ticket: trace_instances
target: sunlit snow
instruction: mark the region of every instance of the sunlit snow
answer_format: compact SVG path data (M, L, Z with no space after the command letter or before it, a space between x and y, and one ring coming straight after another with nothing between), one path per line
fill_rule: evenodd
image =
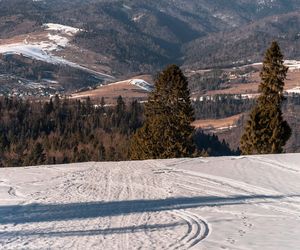
M102 163L95 162L64 165L29 167L0 169L0 249L185 249L255 249L260 250L289 249L297 249L300 244L300 154L284 154L279 155L184 159L157 160Z

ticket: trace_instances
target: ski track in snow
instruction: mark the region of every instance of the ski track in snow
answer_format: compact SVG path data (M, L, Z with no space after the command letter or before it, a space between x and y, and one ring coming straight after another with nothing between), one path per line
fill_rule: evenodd
M300 167L297 163L300 159L300 155L209 158L187 159L154 160L139 162L97 163L92 162L62 166L45 166L7 169L0 169L0 249L156 249L279 249L296 249L300 242L297 236L300 231Z

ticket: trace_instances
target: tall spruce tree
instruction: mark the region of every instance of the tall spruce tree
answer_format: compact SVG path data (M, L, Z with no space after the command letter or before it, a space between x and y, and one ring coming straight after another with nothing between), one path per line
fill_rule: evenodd
M178 66L174 65L170 65L163 71L159 74L155 82L155 89L149 96L148 101L145 106L145 121L143 126L136 132L131 141L130 155L132 159L148 159L167 158L186 157L190 156L194 153L195 149L192 137L193 133L193 128L190 124L194 119L194 114L190 99L190 94L187 80Z
M278 43L274 41L266 52L261 73L260 72L261 81L259 88L260 95L253 110L251 111L249 119L246 124L244 133L241 138L240 147L243 154L259 154L282 153L284 146L290 137L291 135L291 130L287 122L283 118L281 109L281 105L284 99L283 91L284 87L284 81L287 75L288 67L284 66L283 56L280 50Z

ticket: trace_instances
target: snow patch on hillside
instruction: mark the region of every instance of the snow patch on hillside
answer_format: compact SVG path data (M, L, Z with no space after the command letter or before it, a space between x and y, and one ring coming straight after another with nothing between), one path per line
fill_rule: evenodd
M55 34L51 33L48 33L44 40L32 42L31 40L30 42L28 36L23 42L19 43L6 44L0 45L0 53L5 54L18 54L38 60L41 60L49 63L62 64L68 64L67 61L59 57L53 55L52 52L58 51L67 47L69 43L69 35L71 34L73 35L75 31L70 27L61 25L47 24L43 25L47 30L64 31L64 33Z
M277 0L258 0L257 2L259 6L266 7L271 5Z
M238 26L238 24L234 17L233 15L232 17L232 15L220 12L213 14L214 17L221 20L230 26L233 27L233 28Z
M69 46L70 37L71 37L81 30L79 29L68 26L57 24L49 23L42 26L49 32L44 40L33 42L26 38L23 42L19 43L6 44L0 45L0 53L5 55L14 54L22 55L22 56L42 61L53 64L59 64L66 65L80 69L96 75L102 78L113 78L112 76L100 73L89 69L75 63L67 60L61 57L54 55L54 52L62 50Z
M53 45L56 45L52 47L51 50L56 50L60 47L64 48L67 47L68 43L69 43L69 39L68 38L57 35L53 35L49 33L47 36L48 36L49 41L53 42Z
M293 71L297 71L300 70L300 61L294 60L285 60L285 65L289 67L289 70Z
M284 60L284 65L289 67L290 72L291 71L295 71L300 70L300 61L296 60ZM264 64L261 62L255 62L257 63L253 63L248 65L244 65L244 67L252 66L256 67L254 66L261 66Z
M129 84L134 85L148 92L152 92L154 88L155 87L151 84L142 79L135 79L135 78L133 79L125 80L111 83L107 85L112 85L125 84Z
M31 45L27 44L18 43L14 44L0 45L0 53L6 55L12 54L16 54L20 55L34 59L43 61L51 63L58 63L61 59L50 55L46 53L46 50L52 50L53 48L47 44L42 43L38 45L39 44L33 44Z
M80 31L82 31L82 29L76 28L69 26L59 24L51 23L47 23L42 26L46 29L45 30L61 32L62 33L71 36L73 36Z
M149 83L144 80L140 79L131 79L129 82L129 83L139 87L142 89L146 90L146 91L150 92L152 91L154 87L153 85Z
M145 15L146 14L138 14L136 15L131 19L135 22L139 22Z
M258 12L264 10L268 8L273 8L274 6L274 2L275 4L277 0L257 0L257 10Z
M50 44L42 42L43 43L30 45L28 44L16 44L0 45L0 53L5 55L14 54L20 55L37 60L43 61L48 63L55 64L68 65L68 66L83 70L90 73L94 74L95 76L99 76L100 79L105 78L113 79L113 77L109 75L97 72L97 71L92 70L73 62L69 61L58 56L55 56L46 52L52 51L54 50L53 45L54 44ZM56 49L58 47L55 47L55 51Z
M300 94L300 87L296 87L291 89L290 89L286 91L287 93L291 94L295 93L293 94Z
M125 4L123 4L123 8L128 9L126 10L131 10L133 9L129 6Z

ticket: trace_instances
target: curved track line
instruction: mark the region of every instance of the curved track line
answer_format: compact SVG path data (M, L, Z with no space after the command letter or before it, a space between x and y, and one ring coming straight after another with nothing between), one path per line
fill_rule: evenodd
M174 249L182 249L186 247L186 249L188 249L194 246L204 239L208 236L210 231L209 228L208 223L204 220L198 215L194 213L184 210L176 210L171 212L169 212L179 217L185 221L188 227L186 234L177 242L168 246Z

